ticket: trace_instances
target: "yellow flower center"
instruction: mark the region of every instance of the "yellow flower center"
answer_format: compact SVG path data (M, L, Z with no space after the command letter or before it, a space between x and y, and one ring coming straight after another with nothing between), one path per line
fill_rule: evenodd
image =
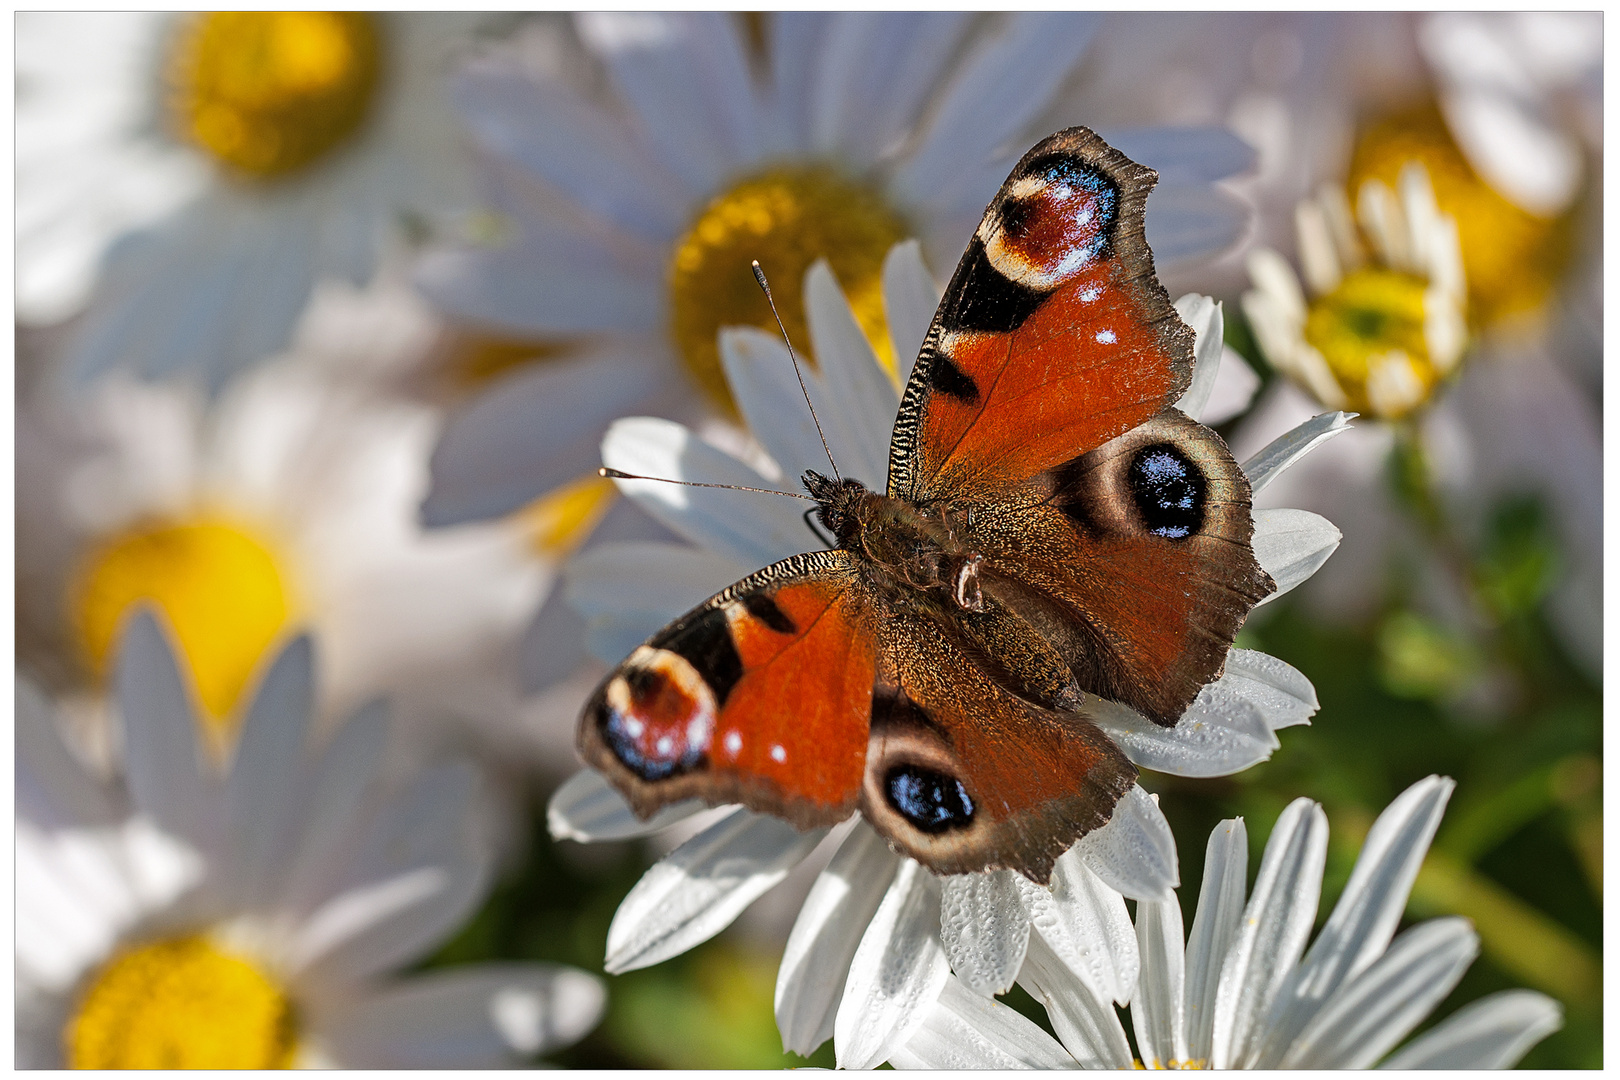
M119 952L96 972L63 1032L69 1066L90 1069L288 1068L296 1052L296 1022L293 1007L279 987L251 963L223 952L202 937L191 936L138 946Z
M1380 267L1366 267L1347 273L1334 290L1311 301L1304 328L1304 339L1321 353L1349 400L1348 408L1387 417L1400 416L1424 400L1440 375L1431 364L1425 334L1425 299L1428 283L1419 276Z
M611 481L597 476L588 476L557 489L517 511L537 551L543 555L564 555L585 538L611 507L615 489Z
M343 143L361 127L376 94L382 61L379 29L373 17L362 13L318 12L215 12L198 16L181 34L170 62L173 113L180 130L218 159L245 174L261 178L281 176L304 167Z
M216 735L224 732L235 705L269 646L279 638L290 614L289 591L270 547L238 527L217 520L140 527L113 537L88 555L76 573L73 590L73 614L79 641L95 675L105 676L124 619L132 604L151 601L162 609L189 664L200 703Z
M710 202L676 245L670 267L672 331L683 360L696 379L716 400L731 404L717 345L717 330L728 325L754 325L775 332L771 311L752 274L750 262L757 259L771 279L778 311L796 350L809 354L808 325L802 299L803 275L818 258L826 257L869 341L884 364L895 365L882 304L882 263L890 247L909 234L904 221L872 186L851 180L825 165L777 168L742 181Z
M1359 134L1352 158L1348 190L1355 193L1366 179L1378 179L1394 188L1402 166L1413 159L1426 166L1440 211L1456 219L1473 318L1483 324L1538 308L1567 265L1573 246L1573 212L1554 220L1539 218L1506 199L1477 174L1450 134L1436 106L1431 103L1386 117L1369 125Z

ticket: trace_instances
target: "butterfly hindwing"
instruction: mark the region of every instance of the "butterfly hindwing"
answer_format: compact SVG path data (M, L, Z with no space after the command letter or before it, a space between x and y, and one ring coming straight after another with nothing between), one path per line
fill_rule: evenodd
M940 497L991 497L1143 423L1177 399L1191 381L1193 337L1157 281L1143 231L1145 202L1157 174L1127 158L1085 128L1072 128L1045 139L1022 158L989 207L945 293L907 385L891 442L889 494L917 501Z
M868 820L896 848L942 874L1009 868L1043 884L1049 879L1054 860L1082 836L1107 822L1117 801L1135 781L1136 770L1117 747L1080 710L1049 709L1013 692L979 664L980 649L949 626L925 615L895 615L884 622L878 687L874 695L861 808Z
M1157 723L1172 727L1202 686L1218 676L1228 650L1248 611L1274 588L1249 546L1253 529L1248 482L1217 433L1174 410L1036 477L1017 493L977 509L967 542L984 553L983 590L1002 604L1043 628L1043 636L1064 658L1082 690L1129 705Z
M644 644L604 681L585 707L578 742L585 761L608 775L642 818L665 805L695 796L711 804L738 803L785 818L802 828L837 823L855 810L863 775L877 646L870 607L848 551L821 551L793 557L749 576L680 618Z

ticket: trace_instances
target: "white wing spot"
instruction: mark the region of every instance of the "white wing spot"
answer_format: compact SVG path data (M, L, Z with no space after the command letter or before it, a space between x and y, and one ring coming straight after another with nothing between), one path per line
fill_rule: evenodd
M1103 330L1098 332L1095 336L1096 341L1103 344L1113 344L1117 341L1116 334L1111 330Z
M739 732L733 731L727 733L723 740L724 748L730 755L735 756L739 753L742 745L742 738Z
M770 752L772 759L780 763L785 761L786 757L786 752L784 747L778 744L771 747Z
M1091 286L1082 291L1078 297L1084 302L1092 302L1098 299L1101 295L1101 289L1095 286Z

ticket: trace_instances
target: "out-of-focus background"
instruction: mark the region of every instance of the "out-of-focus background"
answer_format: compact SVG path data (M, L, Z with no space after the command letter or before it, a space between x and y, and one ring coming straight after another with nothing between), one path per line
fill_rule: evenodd
M1430 1022L1498 988L1530 986L1561 1002L1566 1024L1525 1058L1527 1068L1602 1064L1602 28L1599 14L710 15L705 16L118 13L16 16L16 676L83 772L116 793L133 773L118 671L132 612L155 609L183 671L203 753L226 762L271 662L300 631L314 635L313 731L325 739L369 701L388 702L391 732L362 767L400 781L452 758L474 769L487 863L455 917L398 954L414 974L491 961L549 961L600 974L608 925L620 900L671 839L583 845L548 834L546 799L575 769L573 722L616 646L569 598L569 560L600 545L669 536L594 475L602 431L618 416L661 415L745 447L715 343L721 327L772 324L746 268L757 257L770 272L789 335L809 344L799 282L825 257L879 355L893 364L880 288L890 246L913 237L943 282L1012 161L1046 133L1084 123L1161 172L1147 231L1170 296L1198 290L1223 302L1227 351L1209 418L1241 460L1307 416L1342 407L1361 418L1264 492L1257 505L1309 508L1339 526L1344 542L1315 578L1254 614L1237 642L1278 656L1311 678L1322 708L1262 765L1220 780L1146 776L1176 834L1189 924L1209 829L1242 814L1257 856L1280 809L1301 794L1323 803L1333 827L1320 920L1331 907L1375 814L1413 781L1435 772L1458 788L1412 896L1408 919L1458 913L1474 921L1482 955ZM609 978L601 1024L545 1059L572 1066L771 1067L790 1064L771 1014L777 959L817 864L814 857L712 941L662 965ZM44 1037L91 1011L81 973L61 981ZM19 923L19 954L51 956Z

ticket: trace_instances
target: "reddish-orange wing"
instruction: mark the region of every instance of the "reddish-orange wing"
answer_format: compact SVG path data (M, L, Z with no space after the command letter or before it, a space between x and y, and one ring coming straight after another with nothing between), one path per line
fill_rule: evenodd
M713 804L736 802L784 817L803 827L836 823L855 810L865 762L877 650L872 617L849 552L829 551L800 555L762 570L710 599L642 645L602 684L586 708L578 737L585 760L608 775L643 816L668 803L696 796Z
M992 202L951 280L907 386L891 444L889 494L919 502L942 497L1000 498L1025 479L1075 457L1144 422L1175 401L1190 383L1193 338L1156 279L1143 235L1144 202L1157 177L1081 127L1049 137L1024 156Z

